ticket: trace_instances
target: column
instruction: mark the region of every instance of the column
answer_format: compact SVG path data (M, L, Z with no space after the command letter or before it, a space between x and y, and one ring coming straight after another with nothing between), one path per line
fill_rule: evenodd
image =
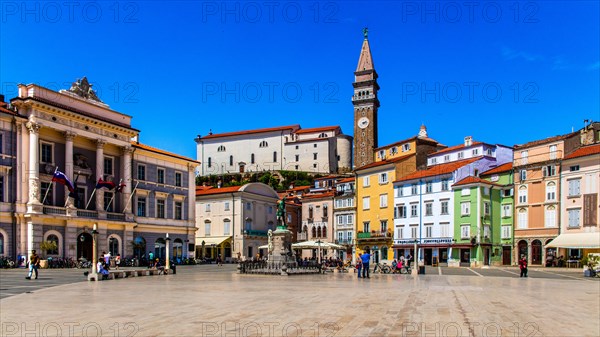
M73 168L73 141L76 135L76 134L70 131L67 131L64 133L65 137L65 175L75 183L75 178ZM71 208L74 207L72 198L69 198L69 192L67 187L65 185L65 200L67 207Z
M40 192L39 169L39 130L41 126L33 121L29 121L26 126L29 131L29 161L28 166L29 196L27 204L27 209L28 213L42 213L42 205L40 201ZM31 248L27 249L31 251Z
M95 183L100 179L104 179L103 172L104 159L103 150L105 143L105 141L98 139L96 145L97 145L96 156L96 176ZM102 189L100 189L95 191L95 200L96 210L99 212L104 212L104 193Z
M188 164L188 197L186 198L187 202L187 208L182 211L182 215L183 219L187 220L188 224L195 229L195 199L196 201L195 192L196 192L195 185L195 165L191 164ZM187 212L187 217L184 216ZM233 204L230 206L233 207Z
M122 191L121 196L121 209L124 213L128 214L132 214L132 209L131 202L129 201L133 187L134 183L132 179L132 163L131 154L133 150L130 146L122 147L121 170L121 176L125 184L126 184Z
M527 240L527 260L528 268L531 264L532 260L532 251L531 240Z

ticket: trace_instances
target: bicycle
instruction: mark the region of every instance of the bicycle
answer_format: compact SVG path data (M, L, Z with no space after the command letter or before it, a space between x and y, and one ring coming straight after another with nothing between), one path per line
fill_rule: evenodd
M391 268L385 263L377 263L374 268L373 271L373 273L380 272L378 273L388 274L391 272Z

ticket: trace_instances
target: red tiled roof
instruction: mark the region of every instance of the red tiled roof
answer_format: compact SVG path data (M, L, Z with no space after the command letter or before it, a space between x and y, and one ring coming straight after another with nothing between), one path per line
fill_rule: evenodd
M513 149L521 149L544 144L556 141L563 140L572 136L576 134L579 134L579 130L571 133L563 135L559 135L539 140L532 141L530 142L519 145L515 145Z
M291 189L286 190L288 191L302 191L308 189L309 189L312 187L309 185L305 186L298 186Z
M480 183L490 185L498 186L502 186L503 185L496 184L486 180L480 179L479 177L469 176L452 185L453 186L459 186L473 184Z
M345 178L337 182L340 183L346 183L355 181L355 177L348 177L350 178Z
M319 177L321 178L317 178L313 179L316 181L318 180L322 180L335 179L340 178L339 176L333 175L327 175L329 176Z
M428 154L428 156L434 156L439 154L448 152L461 149L464 148L472 147L473 146L477 146L486 143L475 141L474 140L470 146L465 146L464 143L462 144L450 147Z
M488 175L506 172L510 171L513 167L513 163L511 162L507 162L509 163L506 163L491 169L480 174L481 175Z
M302 198L302 200L309 199L314 199L331 197L335 196L335 192L333 191L329 192L327 192L315 194L310 194L306 195L306 193Z
M578 149L573 152L565 157L564 160L581 157L598 154L600 154L600 144L595 144L593 145L585 146Z
M240 191L238 190L242 188L242 186L233 186L229 187L213 188L202 190L196 189L196 196L208 195L212 195L226 193L230 193Z
M424 170L420 170L402 177L394 182L404 181L422 178L451 173L461 167L469 164L478 160L482 158L482 156L477 157L459 161L432 166Z
M136 142L132 142L130 143L134 146L133 147L164 155L170 156L176 158L181 159L199 164L200 164L200 162L190 158L176 154L169 152L156 148Z
M284 126L278 127L266 128L250 130L239 131L222 133L218 134L211 134L199 138L200 140L205 139L211 139L225 137L235 136L240 135L244 135L269 132L278 131L290 130L295 131L300 129L300 125L296 124L294 125Z
M308 128L304 129L300 129L294 132L297 134L312 133L330 131L334 131L340 128L339 126L325 126L327 127Z
M413 154L409 154L407 155L394 158L381 161L374 162L361 167L355 169L354 171L364 170L369 168L381 166L397 162L405 159L415 155L414 152Z

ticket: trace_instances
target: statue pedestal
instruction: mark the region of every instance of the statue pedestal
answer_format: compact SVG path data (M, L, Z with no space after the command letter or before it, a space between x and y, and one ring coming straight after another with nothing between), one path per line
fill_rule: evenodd
M276 268L281 269L281 275L287 275L287 267L292 266L296 267L296 262L291 248L292 232L286 229L279 228L272 232L272 243L273 247L271 252L268 257L267 265Z

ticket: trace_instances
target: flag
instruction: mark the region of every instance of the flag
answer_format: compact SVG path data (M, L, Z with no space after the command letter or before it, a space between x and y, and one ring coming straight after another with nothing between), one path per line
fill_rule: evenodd
M53 182L57 182L67 187L70 193L75 193L75 189L73 183L69 180L65 174L57 170L56 170L51 181Z
M116 191L120 193L121 193L123 189L126 185L126 184L121 181L120 181L119 185L116 187Z
M98 182L95 188L98 189L103 188L107 188L110 190L114 189L116 186L116 184L114 182L110 181L105 181L100 178L99 178Z

